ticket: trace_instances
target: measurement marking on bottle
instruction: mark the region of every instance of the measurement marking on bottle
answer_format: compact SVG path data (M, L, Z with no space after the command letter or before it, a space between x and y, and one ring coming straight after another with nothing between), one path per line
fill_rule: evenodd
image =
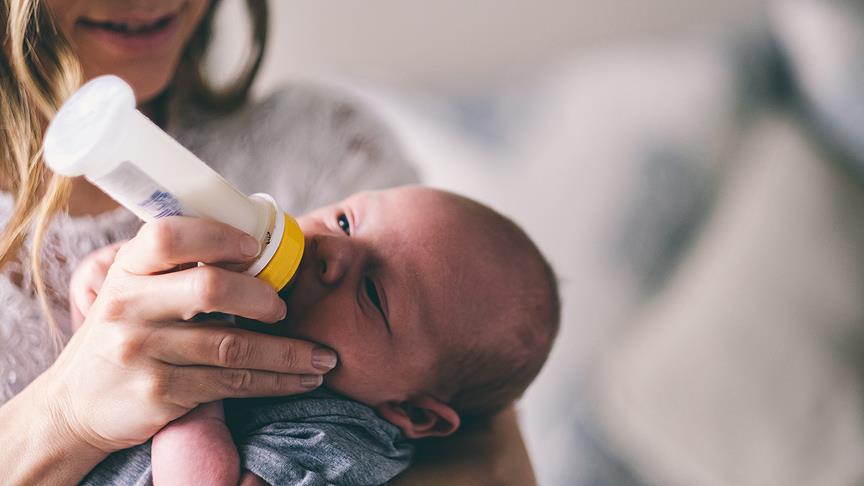
M143 209L151 214L154 218L158 219L169 216L183 215L182 207L177 199L171 194L165 191L156 190L152 193L147 200L138 203Z

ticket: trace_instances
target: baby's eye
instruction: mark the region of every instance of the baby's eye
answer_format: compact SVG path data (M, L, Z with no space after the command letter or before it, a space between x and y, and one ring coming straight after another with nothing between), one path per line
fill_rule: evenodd
M337 222L339 226L346 235L351 236L351 229L350 224L346 215L343 213L337 216Z

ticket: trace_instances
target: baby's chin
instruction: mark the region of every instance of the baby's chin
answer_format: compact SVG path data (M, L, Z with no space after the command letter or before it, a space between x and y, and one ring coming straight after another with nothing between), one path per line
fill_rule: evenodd
M358 380L356 376L352 376L353 372L344 368L340 364L335 368L324 376L324 382L322 386L326 389L331 391L351 400L361 403L369 407L374 408L383 403L382 392L386 385L382 383L373 384L371 383L364 383L365 380Z

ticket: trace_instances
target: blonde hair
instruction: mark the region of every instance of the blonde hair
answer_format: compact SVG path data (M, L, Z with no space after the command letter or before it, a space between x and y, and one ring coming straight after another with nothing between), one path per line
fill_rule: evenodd
M40 255L45 234L52 217L67 208L72 180L50 173L42 161L41 147L44 128L61 104L83 81L82 69L69 43L53 23L47 8L38 0L4 0L0 9L1 30L3 41L0 53L0 180L14 197L14 208L6 225L0 233L0 270L16 259L24 241L31 235L33 242L29 257L34 285L45 316L56 342L61 334L50 309L45 282L42 276ZM252 26L252 47L246 66L233 82L218 90L207 81L204 59L211 37L215 12L220 0L214 0L186 46L174 77L167 90L153 102L163 104L170 97L190 99L204 107L218 111L228 111L240 105L247 99L250 88L262 60L266 43L268 10L265 0L246 0Z

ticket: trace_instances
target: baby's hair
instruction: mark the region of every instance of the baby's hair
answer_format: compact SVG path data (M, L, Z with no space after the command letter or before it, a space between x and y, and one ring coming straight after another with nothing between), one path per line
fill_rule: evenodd
M559 329L561 308L557 278L551 266L534 243L523 230L510 219L474 201L466 200L477 211L483 211L492 224L486 229L486 237L491 230L495 249L507 246L520 253L517 259L498 259L499 255L492 251L485 257L494 258L497 264L510 265L519 275L510 284L497 309L474 318L483 319L505 319L510 322L493 322L478 326L478 329L501 329L500 333L474 333L474 338L450 344L438 367L437 382L449 404L461 417L463 424L469 424L488 417L503 409L521 396L530 383L536 378L547 358Z
M550 266L544 261L549 287L546 315L525 316L524 321L516 327L518 331L514 338L507 341L505 346L490 346L486 349L466 351L454 361L455 373L449 378L462 387L448 401L459 414L465 424L494 415L519 398L539 373L547 358L558 331L560 320L560 307L557 280Z

